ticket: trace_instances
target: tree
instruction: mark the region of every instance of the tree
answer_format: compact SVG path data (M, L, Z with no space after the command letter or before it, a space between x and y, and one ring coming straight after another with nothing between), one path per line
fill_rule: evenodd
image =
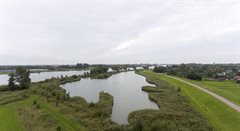
M166 68L162 66L158 67L155 67L153 70L153 72L160 73L165 73L166 72Z
M17 67L16 70L15 74L16 78L16 82L18 82L20 90L21 89L25 89L29 87L31 82L30 75L30 71L27 70L21 67Z
M190 79L195 80L202 81L202 77L199 75L193 72L189 72L191 73L188 73L186 77Z
M98 66L90 70L90 74L99 74L106 73L108 70L108 68L104 66Z
M8 86L11 91L12 89L12 91L17 89L17 88L21 89L25 89L29 87L31 82L30 76L30 72L25 69L21 67L17 67L16 70L16 72L14 73L9 74L9 81Z
M9 75L8 86L10 91L14 91L16 87L15 82L15 77L14 73L10 73Z

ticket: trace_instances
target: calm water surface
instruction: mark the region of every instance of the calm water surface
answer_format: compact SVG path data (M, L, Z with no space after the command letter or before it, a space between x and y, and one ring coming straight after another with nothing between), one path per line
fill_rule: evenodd
M53 77L60 77L61 75L66 76L66 75L68 76L77 75L81 75L85 72L88 72L86 71L57 71L55 72L47 72L35 73L31 73L30 76L32 82L37 82L42 81L46 79L49 79ZM7 75L0 75L0 85L7 85L8 83L9 76Z
M147 85L152 85L148 83L147 83L145 79L145 77L138 75L133 72L123 72L125 73L121 73L111 76L110 78L101 80L97 79L83 79L80 81L61 85L68 93L69 91L71 96L80 96L84 98L89 102L97 102L99 99L99 92L103 91L106 92L110 93L114 98L114 102L112 116L111 115L112 120L120 124L126 124L128 123L127 119L130 112L142 109L158 109L158 106L153 102L149 100L148 95L147 93L142 91L140 87Z

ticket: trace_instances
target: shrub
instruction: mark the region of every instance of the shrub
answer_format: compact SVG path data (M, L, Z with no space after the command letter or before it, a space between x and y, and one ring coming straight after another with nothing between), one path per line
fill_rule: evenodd
M177 131L177 127L176 126L172 121L168 120L161 120L163 121L158 121L154 122L152 126L151 131Z
M144 127L142 120L142 119L139 115L134 126L134 131L143 131Z
M179 86L177 89L177 92L180 92L181 90L181 88Z
M37 104L37 100L34 100L33 103L33 105L36 105Z
M61 127L59 125L56 129L56 131L61 131Z
M40 109L40 105L39 102L36 106L37 109Z
M188 73L186 77L189 79L201 81L202 79L203 78L199 75L195 73Z
M161 67L155 67L153 70L153 72L160 73L165 73L167 71L165 67L159 66Z

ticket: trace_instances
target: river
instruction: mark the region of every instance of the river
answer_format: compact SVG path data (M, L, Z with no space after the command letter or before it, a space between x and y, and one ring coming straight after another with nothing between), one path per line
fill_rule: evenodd
M152 85L148 83L147 83L145 79L145 77L138 75L133 72L122 72L124 73L119 73L114 75L107 79L83 79L80 81L69 83L60 86L65 89L66 89L66 91L70 93L70 96L81 96L81 97L86 99L86 101L91 102L97 102L99 99L99 92L103 91L111 94L114 98L114 103L112 112L111 119L119 124L127 124L128 122L128 116L130 112L142 109L158 109L158 105L151 101L150 101L148 97L148 93L145 92L141 90L141 87L147 85Z

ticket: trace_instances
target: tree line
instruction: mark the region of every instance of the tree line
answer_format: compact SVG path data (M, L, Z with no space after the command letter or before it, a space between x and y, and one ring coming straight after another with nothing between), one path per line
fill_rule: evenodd
M220 65L214 64L181 64L179 65L175 65L164 67L160 66L153 69L153 72L162 73L167 73L168 75L172 75L182 77L184 77L195 80L202 80L202 77L211 78L218 78L220 74L224 72L225 74L225 78L231 79L235 76L239 74L239 72L240 66L236 65L232 65L228 64L224 65L218 64Z

